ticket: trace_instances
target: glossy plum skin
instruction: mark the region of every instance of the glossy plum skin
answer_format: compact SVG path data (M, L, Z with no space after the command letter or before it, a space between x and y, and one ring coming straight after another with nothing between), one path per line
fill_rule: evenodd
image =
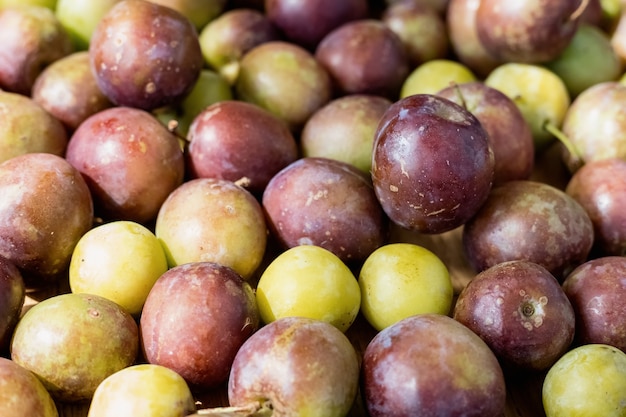
M362 19L343 24L326 35L320 42L315 51L315 57L328 71L333 81L336 95L355 94L370 94L379 95L396 101L402 85L410 69L408 56L404 45L398 36L382 22L372 19Z
M606 256L589 260L578 267L568 275L562 285L564 291L572 303L576 317L576 326L575 343L580 344L592 344L596 343L612 345L626 352L626 305L624 301L626 294L626 259L622 256Z
M540 265L527 261L511 261L498 264L476 275L460 293L454 308L454 318L471 329L485 341L506 368L518 371L539 371L547 369L563 354L568 350L573 340L575 327L574 310L560 284L552 274Z
M228 393L229 403L234 406L244 406L260 400L268 400L273 408L272 416L279 417L301 416L316 417L342 417L347 415L355 399L358 390L359 364L357 353L347 337L339 330L328 322L295 316L282 318L262 327L244 343L234 359L228 383Z
M494 188L485 203L471 220L465 224L462 237L464 249L472 266L479 272L501 262L513 260L526 260L534 262L546 268L561 282L566 274L587 259L593 245L594 235L592 222L583 207L563 191L547 184L529 180L511 181Z
M386 236L386 219L367 178L350 164L325 158L308 157L300 159L286 167L273 177L262 196L262 204L267 215L269 227L274 235L283 246L288 248L304 244L318 245L332 252L345 262L364 260L372 251L384 243Z
M377 197L390 219L401 227L425 233L440 233L451 230L467 222L476 212L486 199L492 186L494 171L494 155L486 132L476 117L467 110L445 98L428 94L416 94L397 101L388 109L381 119L375 136L372 160L372 180Z
M626 256L626 213L624 209L626 205L626 162L623 158L611 158L589 161L573 174L566 187L565 192L583 206L589 215L594 226L595 244L599 254L606 256L611 255Z
M362 367L362 380L364 400L371 417L419 416L503 416L506 392L503 372L496 357L486 344L473 332L449 316L433 314L418 314L404 319L378 333L368 344L364 353Z
M93 201L88 187L80 173L62 157L45 153L29 153L9 159L0 165L0 192L3 196L3 203L0 208L0 254L14 263L21 272L27 287L32 288L41 287L56 282L67 270L73 250L80 237L92 227L94 214L93 209Z
M298 1L284 0L265 0L264 6L266 15L272 24L289 40L310 50L314 50L325 35L342 24L351 21L367 17L369 10L368 0L302 0Z
M100 21L93 34L89 46L90 64L100 89L116 105L134 107L146 110L152 110L178 101L190 91L198 77L204 63L196 29L189 20L178 12L168 7L142 0L124 0L114 5Z
M256 195L261 195L267 184L276 173L297 159L298 149L296 141L288 127L281 119L261 107L241 101L230 100L218 102L206 108L192 121L187 138L189 141L187 153L191 177L209 177L235 181L247 178L246 188Z
M177 138L149 113L142 110L128 107L113 107L94 114L82 123L72 136L66 152L66 158L85 178L93 196L96 214L108 220L129 220L147 224L155 219L161 205L171 192L184 181L184 157Z
M494 154L495 161L493 187L511 180L525 180L530 178L534 164L535 152L533 138L531 130L523 115L513 100L503 93L496 89L488 86L481 81L460 84L448 87L438 92L437 95L444 97L464 107L476 116L488 134L488 139Z
M217 386L226 381L234 356L245 340L257 330L260 320L252 287L232 269L212 262L192 262L172 268L160 277L150 291L143 309L140 321L142 349L147 360L151 363L164 366L174 370L183 377L194 391L203 391Z

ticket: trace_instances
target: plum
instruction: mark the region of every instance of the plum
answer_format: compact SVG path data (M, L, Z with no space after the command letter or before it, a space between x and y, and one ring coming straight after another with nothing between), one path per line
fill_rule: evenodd
M31 307L18 322L11 343L11 359L37 375L54 398L61 401L74 402L90 399L99 384L108 376L133 364L137 356L139 344L138 326L132 316L116 303L105 298L90 294L81 294L67 293L50 297Z
M626 256L626 214L623 210L626 204L626 162L623 158L609 157L605 159L593 160L585 164L573 174L566 185L565 192L579 203L587 212L594 226L594 248L597 254L605 256L609 255Z
M535 263L523 260L514 260L497 264L479 273L463 289L459 295L453 313L454 319L465 325L481 337L499 359L508 372L541 371L546 370L551 366L569 349L574 337L575 319L573 307L557 279L545 268Z
M408 56L404 45L398 35L380 20L370 19L361 19L345 23L328 33L320 42L315 51L315 57L326 69L332 78L336 95L354 94L358 93L379 95L388 98L394 102L397 98L402 84L410 69Z
M15 417L30 417L34 416L47 417L58 417L59 415L55 402L40 380L30 371L11 360L6 358L0 358L0 415Z
M512 260L527 260L543 266L560 281L577 266L588 259L594 240L593 223L585 210L578 202L561 190L545 183L531 180L516 180L493 188L487 200L474 217L465 224L462 237L464 249L470 263L477 271L482 271L499 263Z
M489 142L487 133L478 120L470 111L445 98L430 94L416 94L399 100L389 107L381 119L375 137L372 161L372 179L376 195L388 217L396 224L404 228L424 233L441 233L459 227L470 219L487 199L492 186L494 171L494 154Z
M326 34L345 23L367 17L369 12L369 5L367 0L300 0L296 2L289 0L265 0L264 6L266 15L271 23L280 30L286 39L307 49L313 51Z
M186 155L191 178L208 177L236 181L246 178L245 187L254 194L260 196L271 179L276 173L297 159L298 155L298 146L295 138L284 121L268 111L251 103L234 100L224 100L207 107L192 121L187 138L189 142Z
M371 166L373 141L378 122L386 110L393 103L388 99L377 95L361 94L350 94L331 101L314 113L305 124L299 139L301 155L305 157L322 157L339 160L353 165L364 173L369 174Z
M90 64L98 85L104 94L116 105L134 107L146 110L152 110L175 102L181 99L191 90L199 75L204 63L196 29L188 18L171 8L143 0L123 0L111 7L101 19L92 35L89 45Z
M213 178L197 178L185 182L171 193L161 207L156 220L155 233L164 246L170 267L190 262L205 261L214 262L230 267L246 279L251 278L263 261L268 238L267 226L262 208L257 199L243 187L231 181Z
M136 108L116 106L101 111L91 116L81 124L71 137L65 156L67 161L79 171L85 179L93 196L96 214L106 220L129 220L144 224L154 221L163 202L173 190L184 181L184 156L177 138L150 113Z
M26 286L30 288L43 287L56 282L67 272L73 250L78 241L92 226L94 220L93 201L88 187L80 173L62 157L46 153L28 153L10 159L0 164L0 192L3 196L3 202L0 206L0 254L14 263L22 273Z
M468 328L448 316L439 314L417 314L401 320L377 333L367 346L363 354L362 371L362 381L364 400L370 417L379 417L419 415L428 416L457 416L496 417L504 414L506 392L503 371L496 357L485 342Z
M36 100L22 94L0 91L0 162L22 154L42 152L60 156L64 156L68 142L68 133L61 122L51 114Z
M20 272L12 262L1 256L0 257L0 354L4 354L8 347L15 327L21 315L26 293L26 289L24 281Z
M626 291L626 259L622 256L605 256L591 259L574 269L565 279L562 286L565 293L571 301L576 318L576 324L575 343L580 344L592 344L596 343L607 344L626 352L626 306L623 302Z
M358 262L363 260L386 240L387 225L384 213L377 200L368 178L351 165L340 161L324 158L307 157L299 159L281 170L269 182L262 196L262 202L271 232L285 248L306 244L320 246L332 252L345 262Z
M268 402L274 416L341 417L347 415L356 397L359 378L359 362L357 354L349 339L339 330L328 322L300 317L284 317L262 327L245 342L235 356L228 382L228 399L231 406L243 406Z
M206 63L222 75L230 84L234 84L239 72L240 61L244 54L253 48L265 42L282 39L277 29L271 22L267 15L259 10L247 8L240 8L226 11L204 26L199 35L199 40L203 56Z
M0 8L0 37L3 41L3 45L0 51L0 89L29 96L34 83L43 68L60 58L69 54L73 51L72 41L53 11L49 8L41 6L25 5L15 5Z
M260 106L274 114L286 122L294 133L299 132L304 124L315 111L332 99L332 84L328 72L315 57L311 52L293 43L282 41L269 41L260 44L248 51L241 59L239 73L234 86L237 98Z
M99 88L91 70L89 62L89 55L87 51L78 51L57 60L44 69L36 79L31 92L32 99L57 119L63 123L69 132L73 132L82 122L90 116L113 105Z
M205 391L226 382L235 355L245 340L258 329L260 318L252 287L232 269L212 262L193 262L171 268L158 279L148 294L140 319L141 347L148 362L172 369L185 379L193 391Z

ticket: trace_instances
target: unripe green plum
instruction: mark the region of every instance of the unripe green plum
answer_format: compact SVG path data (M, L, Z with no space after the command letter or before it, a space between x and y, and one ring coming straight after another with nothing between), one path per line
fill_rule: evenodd
M547 417L623 417L626 409L626 353L612 346L601 344L588 344L574 348L561 357L549 370L544 379L542 390L542 400Z
M453 287L449 272L442 260L429 250L423 247L408 243L396 243L383 246L376 250L365 260L359 275L359 283L361 291L361 311L369 323L377 330L381 330L411 315L427 313L449 314L453 299Z
M400 98L404 98L411 95L424 93L433 94L451 85L477 81L477 77L465 64L455 61L447 59L435 59L423 63L418 66L407 76L402 85L400 93Z
M81 237L73 252L69 269L69 283L73 293L88 293L102 296L117 303L133 315L138 316L153 285L160 276L167 271L168 265L164 250L157 238L147 227L133 221L113 221L94 228Z
M555 137L551 132L551 128L560 128L562 124L571 102L570 94L563 80L553 72L545 67L537 65L512 62L508 62L500 65L490 72L485 80L485 84L502 92L511 98L516 104L531 128L535 144L535 149L539 151L545 149L554 141Z
M118 417L122 414L137 417L178 417L188 415L196 411L195 402L189 387L184 379L174 371L166 367L152 364L137 364L121 370L107 377L97 388L89 407L87 417Z
M11 344L11 359L35 374L54 398L61 401L72 402L90 399L99 384L108 376L133 364L137 356L139 343L138 327L132 316L116 303L97 295L68 293L51 297L40 302L29 309L19 321L14 332Z
M315 245L300 245L287 250L274 259L261 275L256 290L257 303L261 314L261 318L266 324L283 317L294 316L307 317L328 322L344 332L350 327L359 312L361 296L357 280L351 271L338 257L328 250Z
M61 24L70 36L75 46L79 50L87 50L92 35L101 18L106 14L111 7L121 0L57 0L55 12L57 17Z

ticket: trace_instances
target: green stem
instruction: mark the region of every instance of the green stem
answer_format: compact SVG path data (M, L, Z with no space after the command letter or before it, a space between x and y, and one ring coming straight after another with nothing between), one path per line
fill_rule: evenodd
M579 160L583 159L581 154L579 153L577 149L567 136L556 126L552 123L550 121L546 120L543 127L547 131L557 138L565 147L571 155L575 158Z

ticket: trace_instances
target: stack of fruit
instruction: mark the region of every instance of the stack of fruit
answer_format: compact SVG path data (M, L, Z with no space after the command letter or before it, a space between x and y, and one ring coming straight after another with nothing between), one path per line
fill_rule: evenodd
M3 417L234 416L626 416L626 154L626 2L611 0L0 0L0 413Z

